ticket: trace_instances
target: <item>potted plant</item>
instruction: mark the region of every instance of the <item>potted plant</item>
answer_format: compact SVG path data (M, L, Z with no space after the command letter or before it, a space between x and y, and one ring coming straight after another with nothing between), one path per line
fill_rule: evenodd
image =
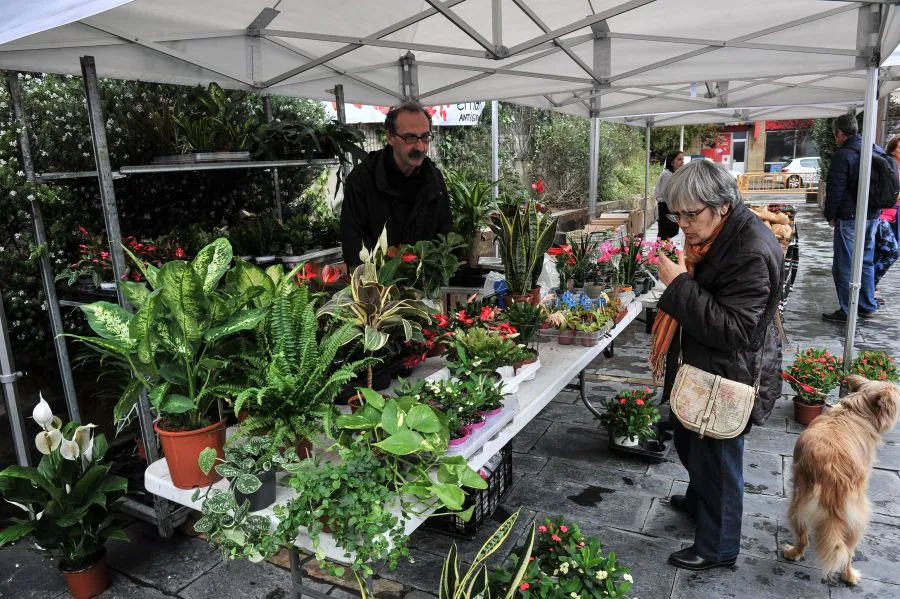
M251 146L253 133L259 123L246 101L247 96L246 92L225 91L217 84L213 82L205 90L201 90L196 94L199 110L188 112L182 107L173 118L176 128L177 145L182 154L197 152L226 152L246 150ZM248 152L234 157L238 159L250 157Z
M581 320L575 324L576 334L576 343L586 347L596 346L602 337L610 328L611 321L607 313L601 309L595 308L581 311Z
M444 169L444 177L448 190L453 218L453 230L465 240L471 240L465 249L465 257L471 268L477 268L476 246L480 239L482 230L495 206L492 191L499 181L488 183L479 181L474 183L467 181L461 174Z
M116 413L126 413L142 387L148 391L151 407L157 419L154 428L159 435L173 484L180 489L207 485L219 479L216 474L204 475L198 467L198 455L205 447L216 447L221 458L225 437L225 421L217 415L218 402L229 398L233 389L219 385L232 356L225 343L236 334L257 327L268 309L261 297L267 292L261 281L252 279L240 260L231 270L232 252L229 242L220 238L202 249L191 262L176 260L157 268L132 257L148 283L124 282L120 284L124 295L137 312L133 314L114 304L102 302L81 306L96 337L72 336L102 354L121 357L128 361L134 380L124 391ZM226 290L219 283L227 272ZM261 305L252 308L254 300Z
M637 446L639 442L655 437L655 432L652 425L659 420L659 412L652 402L655 393L648 387L641 390L636 390L620 392L615 397L602 400L601 404L606 411L601 418L601 424L606 427L611 441L615 444L627 447Z
M229 480L231 489L234 493L236 504L240 506L247 500L250 507L249 511L254 512L266 508L275 501L275 470L277 450L268 436L256 436L248 438L236 438L226 445L224 451L224 458L219 458L214 448L205 448L199 456L199 466L206 475L214 468L219 475Z
M504 310L504 315L510 324L518 333L517 341L528 348L532 346L544 320L544 310L542 306L533 304L532 303L515 303Z
M795 420L800 424L807 425L822 412L827 395L839 385L842 379L842 358L832 355L826 350L809 348L799 353L784 375L795 392L794 403Z
M322 334L316 316L315 300L304 286L286 284L284 292L277 294L258 334L259 348L236 357L234 364L241 382L234 385L234 411L236 416L246 409L247 417L240 425L249 435L266 434L275 448L297 448L298 455L303 459L309 451L308 440L323 428L321 422L331 422L334 400L341 388L359 372L377 361L371 358L335 364L338 351L360 337L358 329L348 322Z
M436 241L420 241L413 245L405 246L401 251L403 261L400 271L409 282L409 286L421 290L426 298L432 300L440 299L441 288L446 287L462 263L457 258L455 254L456 250L466 245L466 240L456 233L451 232L447 235L439 235Z
M556 233L558 219L538 211L533 201L527 201L522 208L516 203L506 204L491 216L490 225L498 240L508 289L514 301L529 301L536 304L540 302L539 291L536 282L542 269L544 255L551 246Z
M488 370L496 370L505 367L513 367L517 362L521 362L531 358L531 354L526 353L524 347L516 342L513 336L505 335L498 331L493 331L480 328L473 328L467 331L457 331L454 335L450 358L452 362L455 356L460 356L463 352L468 356L477 356Z
M858 375L874 381L885 381L898 382L900 379L900 373L893 358L884 352L876 351L863 351L853 359L847 372L848 375Z
M489 577L491 595L496 596L517 591L522 597L575 598L628 597L634 583L629 568L618 563L614 551L606 554L599 539L583 535L577 524L566 520L562 515L553 519L545 518L544 523L537 526L537 533L532 551L521 554L513 552L503 565L494 570Z
M28 518L11 518L12 525L0 532L0 547L28 537L40 552L57 559L73 598L86 599L101 594L109 585L105 556L105 541L110 538L129 540L110 512L112 503L127 492L127 479L109 473L110 465L105 462L107 443L103 434L91 435L93 424L83 425L71 422L63 427L60 419L53 416L49 406L42 398L31 414L42 429L34 441L42 457L37 467L9 466L0 473L0 495L5 501L22 509L28 514Z

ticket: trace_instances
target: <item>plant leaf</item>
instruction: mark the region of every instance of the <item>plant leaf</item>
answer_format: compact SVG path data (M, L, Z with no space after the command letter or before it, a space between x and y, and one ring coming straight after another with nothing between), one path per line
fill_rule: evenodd
M441 430L441 424L433 408L427 405L419 404L412 407L406 418L406 426L421 433L435 433Z
M218 457L217 450L211 447L205 447L200 453L198 459L198 464L204 475L208 475L217 461Z
M129 333L129 323L133 315L117 304L101 301L81 306L81 309L86 316L89 325L94 332L102 338L121 342L131 346L133 341Z
M374 444L374 446L394 455L407 455L414 452L421 446L423 439L418 433L410 430L402 430L388 437L380 442Z
M201 288L205 294L211 293L216 287L223 274L227 271L233 257L231 243L226 238L219 238L199 251L191 264L191 268L201 282Z

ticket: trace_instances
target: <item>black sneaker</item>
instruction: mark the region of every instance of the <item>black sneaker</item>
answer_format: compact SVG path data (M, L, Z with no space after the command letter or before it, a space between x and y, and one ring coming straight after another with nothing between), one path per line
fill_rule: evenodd
M858 316L861 318L866 319L870 319L876 317L877 313L878 312L872 311L870 311L858 310Z
M832 313L822 313L822 319L826 321L833 322L846 322L848 317L844 313L839 310L837 310Z

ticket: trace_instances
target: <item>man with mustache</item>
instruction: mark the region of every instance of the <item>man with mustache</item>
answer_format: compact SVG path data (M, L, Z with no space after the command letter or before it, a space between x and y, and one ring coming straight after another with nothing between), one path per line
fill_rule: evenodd
M433 137L430 116L418 102L406 101L388 112L385 122L387 133L387 147L370 153L367 158L353 169L345 182L341 221L342 246L344 259L350 269L360 264L359 254L362 247L373 248L385 226L389 245L396 246L434 239L440 234L450 233L452 221L448 191L442 175L426 154Z

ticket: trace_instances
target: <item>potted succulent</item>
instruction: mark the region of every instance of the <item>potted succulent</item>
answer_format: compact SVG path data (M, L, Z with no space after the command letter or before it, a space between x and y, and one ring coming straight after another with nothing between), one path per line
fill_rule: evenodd
M234 411L236 416L246 409L247 417L240 425L249 435L266 434L275 448L297 447L297 453L303 459L309 451L308 441L322 428L321 421L330 422L334 406L334 400L341 388L359 372L376 361L371 358L355 361L346 361L337 367L335 360L339 350L359 337L359 330L347 322L321 335L316 316L315 300L304 286L290 285L272 301L271 308L258 334L259 346L257 351L240 355L233 361L242 383L234 385Z
M72 595L75 599L87 599L101 594L109 585L105 556L105 541L110 538L129 540L110 512L112 503L127 492L127 479L109 473L110 465L105 462L107 444L103 434L92 435L93 424L80 426L73 421L62 427L61 419L53 416L49 405L42 398L31 414L42 429L34 441L42 457L37 467L9 466L0 473L0 495L7 502L24 510L28 518L11 518L12 525L0 532L0 548L23 538L30 538L39 551L58 560Z
M863 351L853 359L847 372L847 375L858 375L874 381L885 381L898 382L900 379L900 373L893 358L884 352L876 351Z
M544 255L551 246L556 233L558 218L537 211L534 201L527 201L521 208L518 203L505 204L491 216L490 225L498 240L508 290L514 301L529 301L535 304L540 302L539 289L536 284L542 268Z
M490 595L496 597L515 592L523 597L572 598L628 597L634 583L629 568L618 563L614 552L605 553L599 539L583 535L577 524L566 520L562 515L553 519L545 518L544 523L537 526L532 552L521 554L513 551L502 566L494 570L489 577Z
M73 336L98 352L127 360L135 380L125 388L116 413L126 413L142 387L148 391L151 407L157 418L154 428L159 435L173 484L180 489L207 485L219 479L215 472L205 476L198 467L198 456L205 447L216 447L221 458L225 437L225 421L217 415L218 401L228 399L231 389L219 384L232 356L224 347L233 335L255 328L265 316L267 309L260 297L265 291L243 273L241 261L229 271L233 251L228 241L220 238L203 248L191 262L176 260L157 268L133 258L148 283L120 282L124 296L138 311L133 314L114 304L99 302L82 306L89 325L97 337ZM227 290L219 284L227 272Z
M832 355L828 351L809 348L797 354L794 361L783 375L796 393L793 401L794 405L795 419L799 424L807 425L822 412L827 395L839 385L842 379L842 358Z
M606 427L611 441L615 444L626 447L638 446L639 442L655 437L655 432L652 425L659 420L659 412L652 402L655 393L648 387L641 390L626 391L618 393L615 397L602 400L601 404L606 411L601 418L601 424Z

